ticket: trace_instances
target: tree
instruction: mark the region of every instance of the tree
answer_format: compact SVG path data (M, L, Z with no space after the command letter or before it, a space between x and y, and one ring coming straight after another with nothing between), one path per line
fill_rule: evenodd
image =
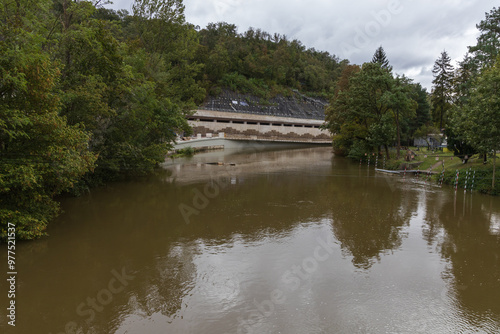
M60 72L56 65L41 48L45 41L37 27L29 24L37 21L33 20L35 15L43 15L47 13L39 1L32 3L17 1L17 3L1 3L0 8L0 36L5 37L0 44L0 72L2 80L0 87L0 238L5 238L8 222L16 225L16 236L20 239L33 239L43 235L47 224L59 211L58 203L53 200L55 196L71 188L84 174L92 169L96 157L88 149L88 135L78 127L68 125L65 118L59 115L60 101L56 94L55 86Z
M433 84L433 88L431 96L432 106L432 114L434 122L441 129L443 129L446 121L446 114L451 106L452 85L453 75L453 68L451 65L451 60L446 51L443 51L435 63L432 71L434 76Z
M464 116L461 121L468 142L480 152L492 152L493 156L493 165L492 190L495 186L496 153L500 148L500 56L492 66L483 70L481 74L473 85L470 99L464 107Z
M447 138L447 147L466 164L470 157L478 152L467 140L465 135L464 120L465 115L463 109L469 102L471 93L473 89L473 84L479 73L477 66L477 62L471 54L466 54L463 60L459 62L454 74L453 83L453 103L448 120L448 124L445 131Z
M134 5L135 17L127 17L125 13L109 15L86 1L77 2L62 0L61 8L56 6L56 14L64 18L59 30L52 34L53 38L62 42L56 45L56 55L64 66L60 83L63 115L67 117L69 123L82 125L91 135L89 146L99 156L95 173L84 180L92 184L120 177L124 174L145 174L162 162L176 136L175 131L189 133L190 129L185 117L205 95L205 91L198 85L195 78L202 66L192 61L197 50L198 44L195 29L184 22L182 1L138 0ZM120 28L126 26L125 31Z
M63 64L60 84L61 92L60 96L63 103L62 114L67 117L69 123L83 125L91 134L90 146L94 148L104 141L104 135L112 117L117 113L116 109L119 103L122 88L123 64L123 58L119 51L119 44L103 21L90 18L96 9L90 6L88 2L70 2L66 9L66 13L70 12L74 13L60 32L53 35L57 39L62 41L56 50L56 54Z
M458 63L458 67L456 68L453 76L452 85L452 101L454 106L462 107L467 101L469 97L472 83L479 72L477 65L474 59L470 54L466 54L463 60Z
M373 147L384 146L389 159L388 147L394 139L391 135L382 135L382 129L388 129L383 124L373 125L377 123L386 123L392 117L384 117L390 110L387 95L392 88L394 80L391 73L385 69L378 63L365 63L360 70L347 67L338 83L338 89L326 112L327 126L333 134L333 147L348 153L354 143L361 141L374 145ZM357 148L363 146L358 143Z
M152 54L156 53L165 55L176 49L174 47L179 41L176 35L182 30L182 26L185 22L184 12L185 8L181 0L135 0L133 4L133 13L135 21L135 28L141 41L142 45L148 52Z
M213 92L221 91L219 88L227 88L228 83L239 91L243 91L266 98L282 93L289 93L291 89L306 91L316 96L327 97L346 62L341 61L335 56L328 53L306 48L301 42L296 40L290 41L284 36L277 34L272 35L259 29L250 28L243 33L238 34L234 25L222 22L209 24L206 28L199 31L200 46L196 55L196 60L205 65L198 78L206 89Z
M185 8L181 0L135 0L133 7L133 13L134 33L140 42L140 46L146 51L149 57L148 62L149 71L147 79L152 79L157 82L156 89L157 93L170 99L181 107L183 111L188 112L196 107L196 104L202 102L206 93L195 79L202 69L204 65L196 63L195 58L199 45L197 33L192 25L186 24L184 13Z
M419 104L414 100L415 94L415 88L410 79L404 76L394 78L392 74L378 62L373 63L366 63L360 68L356 66L346 66L336 85L335 94L326 112L325 126L333 135L333 145L336 150L353 157L358 156L364 150L376 149L380 152L380 147L384 147L387 158L389 159L389 147L396 140L399 158L403 129L416 115L415 111ZM425 100L426 94L423 90Z
M384 103L386 103L390 109L393 115L396 128L397 144L397 159L400 159L401 139L401 125L403 119L410 119L414 117L417 104L411 97L412 93L411 80L404 76L401 77L397 76L394 81L390 91L387 92L384 97Z
M361 69L358 65L347 65L343 70L340 77L336 82L334 95L326 109L325 114L325 128L327 128L333 136L333 146L337 153L346 155L349 151L353 143L354 138L358 137L367 136L361 128L352 122L349 104L349 97L351 86L351 81L354 77ZM363 132L358 134L357 132Z
M424 88L418 83L412 85L413 89L413 93L412 94L413 98L417 104L417 107L415 111L415 116L409 120L409 137L413 139L415 135L415 131L425 125L430 125L431 122L430 107L428 94L425 88Z
M388 95L393 87L394 81L392 74L379 63L364 63L362 69L352 80L352 85L349 106L351 111L355 117L357 122L363 124L366 129L380 129L381 127L373 127L372 123L378 123L387 121L389 117L383 117L386 113L391 111ZM389 159L389 147L393 142L394 138L390 136L378 137L385 140L380 145L385 148L387 159Z
M397 137L399 128L396 127L394 123L394 119L390 112L385 112L378 121L371 124L369 128L369 133L366 139L370 143L372 147L380 147L385 145L387 147L388 143L392 143ZM388 160L389 158L388 154L387 156Z
M229 71L231 64L227 48L223 42L216 44L214 48L209 54L206 63L206 72L208 79L214 82L218 81Z
M372 63L377 63L381 65L381 67L386 69L390 71L392 71L392 66L390 66L385 52L382 46L380 46L375 52L372 58Z
M480 30L481 34L477 39L477 44L474 46L469 46L469 51L459 63L454 75L453 82L453 101L452 113L449 126L451 129L447 129L448 143L449 148L453 150L455 154L463 158L465 162L468 161L464 157L478 152L466 139L462 128L461 130L464 106L468 104L473 90L473 85L479 76L482 68L489 67L494 63L500 48L500 8L494 8L488 13L486 13L486 18L479 23L476 27ZM488 155L484 154L485 160Z
M491 66L495 61L500 49L500 7L498 8L494 7L489 13L486 13L486 18L476 25L477 28L481 33L477 40L477 45L469 47L469 52L473 54L475 62L477 63L479 67L487 66Z
M454 108L451 113L450 118L449 124L446 129L445 133L447 137L447 148L454 153L454 155L459 157L464 163L467 163L470 157L479 152L468 141L465 134L466 132L462 125L464 123L463 116L463 110L458 108Z

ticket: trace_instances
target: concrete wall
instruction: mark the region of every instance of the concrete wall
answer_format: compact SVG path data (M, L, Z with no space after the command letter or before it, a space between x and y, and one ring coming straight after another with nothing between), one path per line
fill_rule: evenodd
M193 128L195 138L200 133L204 138L208 132L216 135L221 132L224 132L227 138L236 137L246 137L256 139L260 137L280 139L317 140L327 141L332 139L329 132L319 128L323 123L323 121L310 119L303 119L284 117L280 117L269 115L260 115L241 113L234 113L215 111L198 110L188 121Z
M220 148L229 149L240 149L238 150L246 149L259 150L284 148L303 147L310 147L310 143L298 142L293 143L287 142L257 141L245 140L235 140L224 138L208 138L196 139L179 142L174 146L174 150L184 149L189 147L193 148L216 149ZM329 143L325 145L331 145Z
M311 119L305 119L289 117L278 116L247 113L233 112L218 111L210 110L197 110L194 115L190 116L189 119L217 119L239 121L249 121L272 122L280 123L297 124L319 125L323 124L323 120Z

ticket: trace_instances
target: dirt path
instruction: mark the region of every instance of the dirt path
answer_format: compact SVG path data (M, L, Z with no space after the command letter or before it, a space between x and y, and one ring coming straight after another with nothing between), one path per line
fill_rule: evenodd
M434 164L429 168L432 170L433 170L439 166L442 166L444 161L445 160L440 160Z

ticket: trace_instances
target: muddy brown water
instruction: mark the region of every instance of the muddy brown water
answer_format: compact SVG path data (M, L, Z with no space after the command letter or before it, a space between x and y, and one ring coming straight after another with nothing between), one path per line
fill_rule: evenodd
M152 177L112 184L81 197L62 200L63 213L49 228L50 237L27 243L18 243L16 253L16 328L7 324L8 283L4 278L0 283L0 333L114 333L215 333L500 333L500 198L454 191L448 186L441 188L420 179L375 173L374 168L334 156L328 147L270 150L216 151L167 162L163 171ZM5 278L7 271L6 244L1 244L1 260Z

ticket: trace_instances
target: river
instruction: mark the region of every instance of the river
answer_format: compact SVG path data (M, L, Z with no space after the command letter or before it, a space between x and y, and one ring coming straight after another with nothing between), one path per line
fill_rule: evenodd
M156 175L94 189L87 195L62 200L63 214L48 227L50 236L36 241L17 243L16 327L8 326L6 314L8 285L5 279L0 282L1 306L0 333L81 333L145 334L176 333L375 333L500 333L500 198L439 187L422 179L380 174L374 168L334 156L329 147L309 147L266 150L250 148L242 151L214 151L168 162ZM1 261L7 264L6 247L3 243Z

